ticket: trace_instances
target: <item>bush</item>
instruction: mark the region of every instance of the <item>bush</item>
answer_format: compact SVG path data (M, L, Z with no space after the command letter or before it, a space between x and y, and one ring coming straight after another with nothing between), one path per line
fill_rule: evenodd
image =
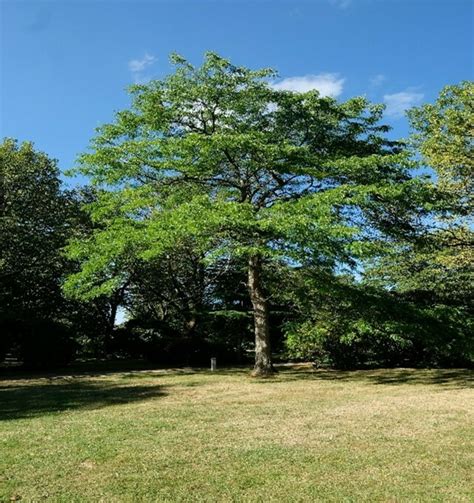
M392 367L396 366L423 367L470 367L473 362L472 339L468 335L470 328L467 320L463 323L458 319L448 319L444 310L432 310L425 312L418 312L418 319L403 321L373 319L369 321L361 318L352 319L341 317L325 318L321 317L294 323L286 327L286 346L288 356L293 359L313 361L319 365L327 365L341 369L348 369L369 367Z
M60 323L48 320L37 320L29 322L18 324L19 335L18 356L25 367L39 369L50 369L65 365L71 362L74 357L76 350L76 343L71 335L71 331L67 327Z

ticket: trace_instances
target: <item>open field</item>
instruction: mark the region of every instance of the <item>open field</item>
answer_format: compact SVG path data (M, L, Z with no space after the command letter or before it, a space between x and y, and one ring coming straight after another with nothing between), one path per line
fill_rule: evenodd
M474 497L472 473L474 446L472 373L462 370L387 370L342 372L287 366L274 378L260 381L249 377L246 370L237 369L214 372L185 370L137 371L34 378L10 376L0 382L0 501L170 501L244 501L248 502L289 501L472 501Z

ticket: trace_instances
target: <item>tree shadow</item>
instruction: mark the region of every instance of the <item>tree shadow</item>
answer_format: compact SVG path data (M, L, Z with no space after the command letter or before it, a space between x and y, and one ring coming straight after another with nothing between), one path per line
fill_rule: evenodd
M58 413L68 410L83 409L99 409L107 406L124 404L141 401L166 395L164 388L156 385L147 385L123 386L102 382L92 382L81 379L62 378L53 381L30 384L11 384L0 386L0 421L5 420L28 418Z
M349 370L324 369L316 368L311 364L275 364L276 372L273 376L262 378L253 378L255 382L264 384L270 382L283 382L302 380L342 382L356 382L383 385L400 385L404 384L423 385L440 385L452 388L468 388L474 386L474 371L469 369L436 369L394 368ZM204 368L187 367L181 368L157 369L149 372L143 371L132 371L122 374L121 378L155 378L161 376L205 376L248 377L252 370L251 366L235 366L231 367L222 367L214 371Z
M450 388L469 388L474 386L474 371L469 369L432 369L398 368L351 370L319 369L310 364L275 364L277 372L273 376L262 378L252 378L254 382L263 384L271 382L282 383L302 380L339 382L344 383L362 383L378 385L437 385ZM122 378L155 378L161 376L200 376L214 376L218 380L219 376L232 377L249 377L252 370L250 366L219 367L216 371L202 368L176 368L155 370L150 372L142 371L134 371L122 374Z
M319 369L313 369L305 367L300 369L288 368L279 369L276 379L285 381L292 380L318 380L347 383L356 382L380 385L436 385L448 388L470 388L474 386L474 371L467 369L411 369L411 368L359 370L346 371L341 370Z
M11 376L0 384L0 421L35 417L79 409L91 410L105 407L142 401L164 396L171 385L145 384L120 384L121 379L111 384L110 380L92 379L103 376L112 372L87 372L80 374L58 374L46 376L42 375L40 381L32 382L33 375ZM252 378L254 382L263 385L296 381L326 381L334 383L354 383L391 386L404 385L435 385L442 389L453 389L470 388L474 386L474 371L466 369L381 369L346 371L313 368L310 363L305 365L277 365L278 372L275 376L265 379ZM213 372L207 369L187 368L144 370L132 370L116 376L124 379L151 378L156 382L156 378L168 376L212 375L217 380L222 376L249 377L249 367L226 367ZM182 385L199 386L205 382L198 380Z
M143 378L176 375L182 376L199 374L203 375L216 373L210 371L209 367L202 367L185 365L179 366L169 366L162 364L154 364L140 360L117 360L115 361L101 361L79 362L63 368L59 368L55 370L42 370L26 369L22 367L2 368L0 364L0 381L30 381L33 379L48 379L53 380L71 378L91 378L104 377L114 374L119 374L123 378ZM221 366L216 372L225 375L248 374L251 369L251 365L236 365L232 366Z
M158 369L156 365L140 360L93 360L82 362L76 362L70 365L52 370L32 369L25 368L21 366L17 367L0 367L0 381L13 381L48 378L46 379L59 379L73 377L79 378L98 377L104 377L111 374L126 372L135 373L148 370L151 371Z

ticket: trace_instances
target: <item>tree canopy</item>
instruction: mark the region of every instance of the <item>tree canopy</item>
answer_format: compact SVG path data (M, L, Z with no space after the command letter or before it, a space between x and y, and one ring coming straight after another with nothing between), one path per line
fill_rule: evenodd
M387 126L380 124L383 108L362 98L354 98L342 103L313 91L302 93L277 90L270 85L275 72L267 69L253 70L237 66L213 53L208 53L201 67L195 67L179 56L173 56L176 72L164 79L132 87L132 108L118 113L114 122L100 127L89 152L82 156L79 170L101 188L98 199L90 208L92 218L103 223L87 240L77 241L70 246L70 256L82 260L82 270L68 279L67 290L84 298L102 294L115 288L125 280L127 269L119 265L131 259L150 260L171 252L181 243L190 240L206 261L244 256L248 264L248 286L254 310L256 345L256 373L269 373L272 367L268 331L268 302L263 277L272 262L295 264L310 263L333 270L355 266L357 260L400 233L410 232L418 188L410 173L410 163L401 145L386 138Z
M207 53L201 66L194 66L178 55L171 56L176 69L165 78L130 87L131 107L117 113L113 121L98 128L88 150L80 156L76 171L87 177L88 186L71 191L63 188L56 162L29 144L7 139L0 146L0 357L9 354L28 364L42 366L64 363L76 353L83 357L146 358L155 363L201 365L214 356L227 363L243 362L255 354L254 375L272 374L274 357L306 359L344 368L367 365L465 365L474 360L472 182L473 87L470 81L444 88L435 102L412 109L408 114L412 130L409 140L393 141L383 120L383 107L360 97L340 101L317 93L280 90L274 70L241 68L214 53ZM126 309L127 319L119 320L120 309Z
M68 225L68 198L61 192L56 163L45 155L34 150L31 143L19 144L12 140L7 140L0 145L0 233L2 237L0 241L0 272L1 276L0 303L2 312L21 317L29 316L37 310L52 314L59 308L61 271L63 260L58 250L65 244Z

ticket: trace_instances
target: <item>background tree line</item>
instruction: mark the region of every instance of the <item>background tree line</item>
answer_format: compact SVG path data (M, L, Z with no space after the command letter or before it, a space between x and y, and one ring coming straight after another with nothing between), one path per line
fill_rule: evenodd
M313 91L298 94L271 87L272 70L251 71L209 52L200 68L175 55L176 72L162 80L131 87L132 107L117 114L114 122L98 129L89 153L82 155L76 171L88 177L90 185L70 191L62 187L56 162L29 144L7 139L0 146L0 360L9 354L32 366L60 365L78 357L142 357L161 364L206 364L212 355L227 363L244 362L255 356L255 374L272 373L274 357L310 360L343 368L371 365L470 365L473 360L473 112L473 83L467 82L444 88L436 102L409 111L412 136L407 142L389 140L381 106L356 97L342 103ZM126 309L127 320L118 327L116 323L118 309Z

